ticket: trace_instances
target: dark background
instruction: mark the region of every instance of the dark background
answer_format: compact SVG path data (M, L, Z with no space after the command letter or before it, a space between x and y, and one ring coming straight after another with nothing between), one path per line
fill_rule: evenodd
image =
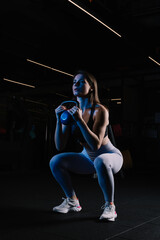
M56 152L53 139L55 124L54 108L59 105L62 101L71 99L72 95L71 89L72 77L34 64L26 60L29 59L66 72L72 74L78 69L85 69L91 72L98 81L100 100L110 108L110 121L115 137L117 145L122 152L129 151L131 157L126 157L126 165L136 171L156 173L160 166L159 158L160 153L160 66L150 60L148 55L160 62L160 39L159 35L160 19L160 4L157 0L147 1L142 0L132 1L127 0L115 1L96 0L74 1L123 36L119 37L66 0L17 0L13 1L8 0L0 2L0 120L0 173L13 172L23 172L42 169L48 169L49 160ZM32 88L5 81L4 78L36 86ZM68 146L68 150L74 146ZM117 98L121 100L112 100Z
M159 189L160 149L160 38L159 34L160 20L160 0L88 0L74 1L120 34L121 38L66 0L2 0L0 4L0 194L0 214L1 218L0 233L0 240L26 240L86 240L105 240L109 239L120 240L160 240L160 193ZM54 143L54 133L56 120L54 110L61 102L72 98L72 77L53 70L53 68L72 74L78 69L85 69L91 72L98 81L100 100L109 107L110 115L110 125L114 135L116 145L121 151L124 157L124 164L122 169L115 177L115 201L118 217L115 222L109 223L99 221L99 217L102 213L101 206L105 203L97 179L92 175L71 175L76 193L82 207L81 213L71 213L60 215L52 213L52 207L60 204L64 193L53 177L49 168L49 162L52 156L57 153ZM65 151L78 151L80 147L70 140ZM6 81L6 79L34 86L33 88ZM27 61L27 59L49 66L48 68ZM159 65L150 60L148 56L156 60ZM113 138L110 130L109 132L112 142Z

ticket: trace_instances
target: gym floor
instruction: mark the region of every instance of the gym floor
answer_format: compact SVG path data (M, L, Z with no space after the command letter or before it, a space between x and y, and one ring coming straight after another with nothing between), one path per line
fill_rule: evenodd
M116 240L160 240L160 196L158 175L151 175L150 173L130 172L123 178L119 175L115 176L115 201L118 217L115 222L102 222L98 220L102 212L101 206L104 204L102 194L97 181L92 175L73 175L72 177L76 191L83 209L78 213L59 214L52 212L52 207L62 202L63 193L56 182L53 178L49 170L43 170L25 173L0 173L1 191L1 224L0 239L3 240L62 240L107 240L111 239Z

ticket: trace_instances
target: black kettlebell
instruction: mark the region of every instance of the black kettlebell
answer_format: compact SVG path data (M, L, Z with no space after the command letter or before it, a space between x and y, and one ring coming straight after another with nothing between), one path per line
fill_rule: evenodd
M73 120L73 119L70 113L66 110L61 114L60 118L61 124L62 122L65 126L66 125L70 124ZM75 101L69 100L71 101L65 101L60 104L66 107L67 107L68 110L72 108L74 106L78 106L78 103Z

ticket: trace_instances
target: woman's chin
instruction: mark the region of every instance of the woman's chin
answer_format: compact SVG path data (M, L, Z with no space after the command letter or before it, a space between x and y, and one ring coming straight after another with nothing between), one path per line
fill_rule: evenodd
M82 95L80 93L76 92L73 94L75 97L80 97Z
M84 94L79 92L76 92L72 94L76 97L86 98L88 96Z

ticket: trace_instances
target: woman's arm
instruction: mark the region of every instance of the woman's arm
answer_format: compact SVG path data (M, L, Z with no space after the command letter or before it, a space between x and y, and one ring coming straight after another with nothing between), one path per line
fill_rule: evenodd
M56 149L59 151L62 151L65 147L67 143L69 137L70 127L66 125L63 125L60 120L60 117L62 113L65 109L65 107L60 105L59 107L55 109L56 116L57 120L55 132L54 137Z
M92 150L98 150L100 147L104 138L106 128L109 122L109 117L108 110L104 107L100 106L95 110L94 114L93 119L94 120L93 129L91 130L83 119L80 113L78 113L78 111L82 111L79 109L77 110L77 117L75 118L76 122L82 133L84 138L89 146Z

